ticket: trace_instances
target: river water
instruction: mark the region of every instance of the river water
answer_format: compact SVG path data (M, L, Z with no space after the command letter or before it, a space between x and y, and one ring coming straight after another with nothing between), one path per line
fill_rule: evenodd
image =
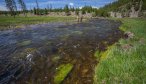
M16 29L12 30L0 31L0 84L54 84L54 77L55 71L58 66L62 64L66 64L68 63L73 64L73 68L67 76L62 83L63 84L93 84L94 67L98 64L98 62L95 57L94 54L96 50L101 51L102 51L106 50L107 46L111 45L116 42L122 37L123 33L123 32L119 30L120 22L110 20L100 19L93 19L83 23L73 24L72 24L60 22L44 24L40 25L35 25L27 26L27 28Z

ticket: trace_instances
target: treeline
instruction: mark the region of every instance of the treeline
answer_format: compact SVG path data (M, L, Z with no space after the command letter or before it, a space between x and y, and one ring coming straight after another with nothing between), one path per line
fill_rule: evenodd
M0 15L10 16L8 15L13 16L15 16L13 17L18 16L21 14L24 14L25 17L28 12L29 14L29 11L27 9L25 12L25 15L23 11L15 11L12 15L10 11L0 11Z
M27 15L25 14L30 13L36 15L47 15L51 12L64 12L67 14L65 15L70 15L71 12L75 12L76 15L80 15L78 14L81 13L83 15L87 13L93 13L95 17L96 16L98 15L98 9L96 8L91 7L93 6L85 6L81 8L78 8L70 7L67 5L66 5L62 8L56 8L48 7L41 9L42 8L34 7L34 8L29 10L25 9L25 11L19 11L17 10L13 11L15 10L9 11L0 11L0 14L7 15L5 16L10 15L14 16L17 15L23 14Z
M83 15L87 13L92 13L97 11L99 9L95 8L94 8L90 6L85 6L82 8L78 8L70 7L67 5L66 4L64 8L56 8L54 9L50 8L38 9L34 7L31 11L30 9L31 13L34 13L34 15L46 15L50 12L64 12L67 14L65 15L70 15L70 12L75 12L76 15L79 15L80 11L82 15L83 13Z
M71 11L73 12L79 9L77 8L69 8L69 6L67 5L63 8L55 8L53 9L52 7L48 8L50 7L42 9L39 8L39 9L35 7L33 9L29 10L29 11L35 15L46 15L50 12L62 12L69 13Z

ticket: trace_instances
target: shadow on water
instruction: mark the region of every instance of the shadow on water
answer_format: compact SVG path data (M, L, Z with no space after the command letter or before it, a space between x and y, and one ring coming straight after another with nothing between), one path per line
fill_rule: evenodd
M97 50L102 51L106 50L107 46L111 45L117 41L122 37L123 33L117 28L122 24L119 22L113 21L111 20L97 19L93 19L88 22L76 24L68 25L70 24L60 23L52 23L48 24L38 25L29 26L29 28L25 28L5 31L0 31L0 84L7 84L11 83L18 84L54 84L55 82L55 78L56 72L59 66L63 64L69 64L73 65L73 66L69 72L60 83L65 84L93 84L93 80L94 68L95 66L98 62L94 56L95 51Z

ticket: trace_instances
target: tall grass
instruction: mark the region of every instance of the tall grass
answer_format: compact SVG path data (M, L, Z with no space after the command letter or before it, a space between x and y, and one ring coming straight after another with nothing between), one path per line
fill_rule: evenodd
M134 33L134 38L130 39L122 39L111 47L107 54L106 58L100 60L100 62L97 66L95 70L95 74L94 81L95 84L146 84L146 20L144 19L122 19L120 20L124 23L123 24L120 28L126 32L129 31L133 33ZM129 46L125 48L122 47L125 46Z

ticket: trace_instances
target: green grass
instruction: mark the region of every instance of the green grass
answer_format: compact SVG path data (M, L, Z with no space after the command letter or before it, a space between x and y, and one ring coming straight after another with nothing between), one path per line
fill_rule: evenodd
M17 16L16 18L8 16L0 16L0 30L12 29L12 27L19 28L23 25L37 24L40 23L55 22L65 22L74 21L75 19L75 17L58 17L60 16L56 17L42 16L35 16L27 17Z
M106 51L106 54L103 53L104 58L102 59L100 59L100 63L97 66L95 70L95 74L94 81L95 84L132 84L145 84L146 82L146 20L144 19L120 19L123 23L123 24L120 28L126 32L129 31L133 33L134 33L134 38L130 39L122 39L111 47L111 48ZM127 46L125 45L131 45L127 48L123 48L123 46ZM107 56L104 56L105 55Z
M56 84L60 84L62 82L72 69L73 67L73 65L71 64L64 64L60 65L57 69L54 79L54 83Z

